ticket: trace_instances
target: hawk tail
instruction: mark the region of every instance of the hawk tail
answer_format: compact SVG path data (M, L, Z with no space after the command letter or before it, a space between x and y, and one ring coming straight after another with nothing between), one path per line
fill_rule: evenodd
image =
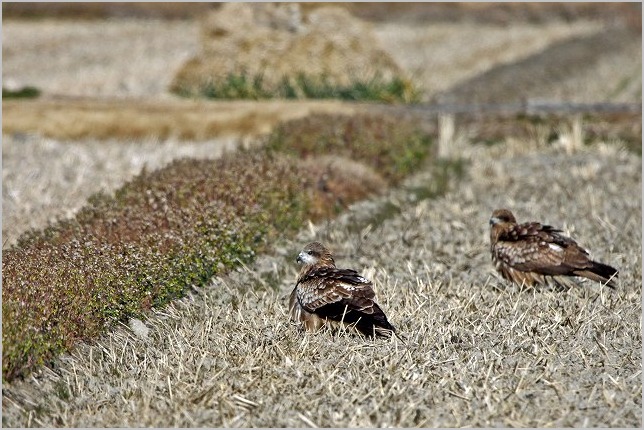
M608 265L601 263L592 261L590 266L582 270L576 271L574 275L585 277L592 280L599 282L606 285L611 288L615 289L616 287L615 279L618 275L618 270Z
M384 313L381 311L368 316L363 314L360 319L356 324L356 329L366 336L371 337L373 336L378 337L391 337L396 331L395 327L388 321Z

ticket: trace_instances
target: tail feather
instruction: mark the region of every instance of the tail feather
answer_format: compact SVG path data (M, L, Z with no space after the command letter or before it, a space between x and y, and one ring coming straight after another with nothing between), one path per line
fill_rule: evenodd
M328 318L334 321L343 323L353 327L362 334L368 337L377 336L390 337L395 330L394 326L390 324L381 308L374 302L372 304L373 308L373 312L369 313L355 309L351 309L339 302L324 305L317 310L317 314L324 318Z
M363 334L368 337L376 335L376 336L389 337L396 331L395 327L389 323L384 313L376 313L370 316L363 315L357 323L356 328Z
M618 276L618 270L608 265L602 263L591 261L591 266L579 271L575 271L575 275L584 277L604 284L611 288L616 288L615 280Z

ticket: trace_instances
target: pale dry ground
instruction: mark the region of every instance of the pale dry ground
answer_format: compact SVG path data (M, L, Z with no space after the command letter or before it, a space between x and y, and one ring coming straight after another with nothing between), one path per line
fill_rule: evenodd
M278 123L306 116L313 113L339 113L350 114L356 111L356 105L334 100L264 100L260 101L242 100L192 100L184 99L162 100L153 98L137 99L109 99L91 98L77 99L58 98L29 101L9 100L3 102L3 133L37 133L51 138L78 140L88 138L129 140L153 136L163 139L170 138L186 140L205 140L223 136L255 136L267 133Z
M238 101L222 102L182 100L163 96L181 56L196 49L190 38L197 39L197 23L140 20L124 21L8 21L3 24L3 78L9 83L16 75L25 78L24 84L36 84L50 97L31 101L3 100L3 195L5 220L3 224L4 246L11 244L24 229L44 227L47 220L69 215L79 208L87 196L109 184L105 191L110 191L138 173L128 151L150 152L144 141L153 142L154 135L167 144L158 149L167 160L183 154L179 140L208 140L204 154L217 154L221 135L254 135L266 133L278 122L317 112L353 113L359 106L333 101ZM435 24L427 26L392 24L375 24L374 28L383 45L408 69L421 75L431 92L451 86L465 78L501 63L519 60L551 44L571 36L591 34L601 28L599 24L580 21L571 24L556 23L538 26L525 24L502 27L465 24ZM621 94L631 95L638 87L641 100L641 54L630 49L602 57L601 65L556 86L593 98L622 86ZM88 156L79 160L74 153L80 145L65 139L88 141ZM77 194L83 174L74 170L93 172L87 190ZM64 175L56 173L50 179L42 166L60 164L66 171ZM23 138L14 134L35 132L53 138L31 146L39 138ZM34 188L21 181L37 175L42 176ZM52 93L85 96L111 96L86 98L51 97ZM135 39L135 56L122 55ZM57 142L55 153L45 150L44 142ZM636 73L640 80L626 81L618 77ZM46 190L41 204L34 190ZM119 148L124 142L133 142L133 149ZM93 168L104 164L109 160L109 169ZM100 144L94 138L109 139ZM126 159L112 159L122 153ZM124 170L116 166L131 166ZM22 151L26 144L30 151Z
M549 130L541 130L530 143L513 141L491 147L466 145L466 132L458 129L451 140L453 148L469 161L469 173L443 197L428 201L416 198L432 189L432 172L425 169L389 195L357 204L336 220L306 227L295 239L279 241L272 253L260 256L256 264L221 278L187 298L155 312L147 321L120 328L60 359L55 371L45 370L23 382L3 386L3 426L206 426L210 427L287 426L488 426L580 426L641 427L642 376L641 371L641 158L619 148L618 144L579 148L575 143L579 136L565 129L555 146L544 146ZM614 292L588 281L567 291L542 289L524 291L508 286L493 273L488 250L488 220L491 210L502 205L513 209L520 220L540 220L565 229L593 252L595 258L620 268L619 286ZM339 266L355 268L373 280L378 300L404 339L372 341L343 334L305 334L287 320L287 298L296 276L295 254L311 239L319 239L334 249Z
M484 25L479 23L467 23L453 24L449 23L415 24L401 25L397 23L374 25L374 30L379 41L395 60L424 86L426 99L461 82L501 64L507 64L521 60L569 37L588 35L598 32L602 29L601 23L589 21L577 21L572 23L556 22L536 25L527 23L511 24L507 26Z
M198 27L193 21L121 20L88 21L54 20L21 21L3 20L2 27L3 85L32 85L42 90L44 94L56 94L70 96L136 97L151 96L163 96L176 70L199 49Z
M179 67L199 49L199 21L114 20L84 21L21 21L5 20L3 24L3 82L37 86L46 94L75 96L162 97L167 94L168 85ZM509 63L524 58L568 37L591 34L602 29L601 24L590 21L577 21L570 23L550 23L537 25L524 23L496 26L468 23L415 25L410 23L371 24L377 39L402 67L411 73L425 89L427 97L502 63Z
M136 40L147 38L149 55L156 59L142 57L141 61L123 61L119 29L127 39L138 30L134 22L100 21L91 27L85 22L56 25L52 21L18 22L8 21L2 30L10 36L2 48L13 54L4 57L5 83L11 83L21 70L29 71L23 76L34 77L46 96L35 100L3 100L3 134L36 132L55 139L137 139L150 136L200 140L228 134L256 135L269 131L277 122L305 115L311 112L353 112L358 105L333 101L195 101L170 96L161 82L170 81L175 68L146 67L161 62L172 65L180 48L176 38L166 44L177 49L157 50L158 41L184 30L187 23L165 23L157 21L143 21ZM475 78L476 94L516 99L515 90L503 91L508 78L516 85L524 80L522 76L541 73L543 60L518 68L512 77L485 77L476 81L477 74L532 56L573 36L591 35L603 28L597 23L580 21L572 24L516 25L501 27L466 24L435 24L426 26L391 24L374 24L377 36L389 52L427 88L426 99L449 89L458 91L459 84ZM597 101L637 102L641 100L641 40L627 38L615 53L600 49L597 63L591 67L574 64L575 70L566 78L547 79L531 91L530 97L592 102ZM70 67L44 72L41 59L50 55L45 38L50 32L52 40L65 39L67 49L58 51L53 63L63 58ZM100 42L99 36L87 37L88 42L76 41L70 35L100 32L103 27L111 29L107 32L115 39L115 52ZM116 91L112 83L116 80L127 80L130 75L142 76L131 84ZM66 74L69 70L84 69L89 63L94 73L83 73L70 80ZM101 61L94 61L84 50L94 51Z
M625 45L618 52L611 52L602 55L597 63L591 68L585 68L579 73L571 73L567 79L554 85L542 94L540 98L548 98L552 100L570 100L591 103L599 101L608 101L621 103L636 102L641 103L642 93L642 43L640 34L639 41L635 40Z

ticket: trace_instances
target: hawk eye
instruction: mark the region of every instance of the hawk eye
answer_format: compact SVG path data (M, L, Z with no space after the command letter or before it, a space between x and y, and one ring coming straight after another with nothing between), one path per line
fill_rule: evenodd
M312 250L308 250L307 253L309 255L313 255L313 251Z

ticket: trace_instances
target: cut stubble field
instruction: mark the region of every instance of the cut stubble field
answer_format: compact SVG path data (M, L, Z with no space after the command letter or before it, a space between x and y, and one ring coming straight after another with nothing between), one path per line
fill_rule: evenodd
M530 146L511 141L493 146L466 146L461 152L469 166L468 173L442 197L427 199L435 172L426 169L409 179L403 186L379 198L359 203L335 220L303 229L295 238L282 240L253 263L152 314L143 324L136 321L61 358L54 370L45 369L24 381L4 387L4 425L81 426L444 426L641 426L641 158L614 145L599 144L567 155L560 145L534 141ZM535 218L563 228L592 250L595 258L620 268L619 287L615 292L588 281L566 291L511 288L493 273L487 242L487 219L493 207L512 207L520 221ZM296 276L295 255L304 243L314 239L324 242L336 253L339 266L356 268L373 281L378 301L402 336L391 340L367 340L344 333L304 333L287 319L287 298Z
M135 320L76 348L23 379L3 384L3 426L94 427L238 427L369 426L642 427L641 256L641 157L627 150L595 120L558 127L547 121L517 133L517 121L483 121L471 127L439 131L442 143L467 166L463 177L449 177L447 193L438 184L438 164L423 168L397 188L375 198L352 205L335 220L309 224L293 238L282 238L250 264L213 281L164 307L152 309L144 321ZM7 66L2 76L21 75L45 91L36 103L4 101L3 110L14 119L3 124L3 170L3 215L12 215L18 227L12 240L27 227L42 228L51 218L73 214L93 192L104 189L109 193L134 176L145 161L152 169L180 156L215 158L240 141L213 139L212 132L266 131L280 120L298 117L306 102L291 105L280 102L230 102L231 116L215 115L218 104L172 99L164 92L175 68L197 48L195 26L186 22L166 23L59 23L46 20L40 23L8 22L3 28L3 53ZM596 23L582 22L537 26L520 23L505 28L438 25L426 30L382 23L375 31L380 42L425 85L428 98L470 81L491 92L502 71L484 75L494 64L520 62L528 72L534 64L530 57L573 36L593 38L601 29ZM561 228L591 250L594 258L620 269L618 288L613 291L588 281L564 291L549 288L525 289L510 286L494 272L488 248L488 217L497 206L511 208L520 221L538 220ZM377 300L401 335L388 340L368 340L345 333L305 333L288 319L287 300L297 275L296 254L310 240L321 240L335 253L338 266L356 269L373 281ZM563 82L584 100L641 101L641 39L614 53L604 53L596 66ZM641 148L641 131L626 118L617 129L634 138L630 144ZM136 43L136 62L123 53L130 38L155 41L153 47ZM79 96L115 94L128 100L61 99L58 95ZM320 102L322 112L354 110L344 103ZM83 63L81 82L68 73L69 65ZM32 65L51 60L51 73L43 75ZM607 97L607 78L625 88ZM135 140L155 133L169 138L163 142ZM422 51L446 60L429 64ZM561 82L553 81L548 93L557 95ZM36 176L38 185L29 190L23 183ZM51 138L20 134L36 129ZM118 37L109 49L92 49ZM103 26L112 26L107 39L100 33ZM33 157L21 153L20 147L34 149ZM94 123L87 109L102 117ZM84 140L72 143L69 132ZM37 120L44 112L51 121ZM183 141L204 138L208 143ZM163 123L176 116L172 126Z

